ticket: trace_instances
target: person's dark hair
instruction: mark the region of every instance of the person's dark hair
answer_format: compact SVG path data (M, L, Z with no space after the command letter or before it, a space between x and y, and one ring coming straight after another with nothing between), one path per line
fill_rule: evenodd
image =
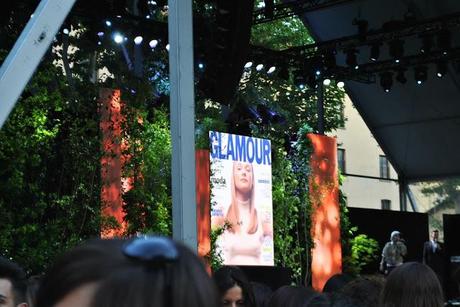
M256 306L259 307L267 307L268 305L269 300L273 292L271 288L267 285L263 283L257 282L251 282L254 294Z
M15 305L25 302L25 297L27 286L27 282L26 275L23 269L16 263L5 258L0 256L0 278L9 280L11 283L14 297L14 301Z
M330 307L331 305L331 300L327 293L322 293L324 294L319 294L313 297L308 303L308 307Z
M354 279L351 275L340 273L342 274L336 274L330 277L327 281L323 288L323 292L327 292L328 293L332 292L336 292L340 290L348 283Z
M90 241L67 252L49 270L42 281L37 298L37 307L49 307L54 305L67 295L81 286L90 283L96 283L97 289L91 301L91 306L133 307L186 306L203 306L218 307L219 303L217 292L202 263L197 256L184 246L169 239L161 237L149 237L127 240L118 239L104 240L99 239ZM137 248L135 257L126 249L143 240L160 240L164 246L147 249Z
M219 291L221 297L223 297L228 290L236 285L242 289L244 301L246 307L256 307L252 286L249 280L241 269L235 266L225 266L218 269L213 275L213 279Z
M302 286L294 286L286 285L288 286L283 286L278 289L273 293L268 305L270 307L307 307L312 299L319 294L312 289Z
M358 303L352 300L352 299L345 295L340 292L335 292L333 293L327 293L329 294L330 304L331 307L361 307L361 305L358 305Z
M410 307L414 306L421 307L441 307L444 305L443 292L438 278L431 268L423 264L415 262L408 262L394 269L388 276L381 297L381 307Z
M28 278L27 283L26 299L28 306L29 307L34 307L35 305L37 295L41 280L42 276L38 275L35 275Z
M378 306L381 293L385 282L383 277L379 276L363 276L355 279L351 281L342 288L340 292L344 295L351 299L349 300L358 306L367 307L373 307Z

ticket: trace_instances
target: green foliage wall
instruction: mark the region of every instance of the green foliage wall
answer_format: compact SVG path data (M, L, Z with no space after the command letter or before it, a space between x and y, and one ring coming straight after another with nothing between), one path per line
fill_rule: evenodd
M63 81L62 70L49 62L44 62L24 92L19 102L0 131L0 220L0 253L21 263L31 272L40 272L56 255L83 239L98 234L100 205L99 135L97 113L97 104L94 98L94 89L87 85L78 100L70 100L68 90Z

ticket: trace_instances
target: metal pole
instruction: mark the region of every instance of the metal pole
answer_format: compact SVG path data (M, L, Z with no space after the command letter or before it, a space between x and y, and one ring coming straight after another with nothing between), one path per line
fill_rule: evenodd
M400 207L400 211L407 211L407 185L406 180L402 177L399 176L398 179L399 185L399 189Z
M320 80L318 85L317 92L318 97L317 98L317 109L318 123L317 127L318 131L318 134L323 135L324 135L324 89L322 81Z
M418 205L414 195L409 185L407 185L407 194L411 207L413 211L414 212L418 212Z
M197 252L196 200L195 183L195 158L194 117L195 113L194 106L194 76L192 0L168 0L169 9L168 24L170 49L169 53L170 77L170 98L172 150L172 164L173 238L183 242Z
M18 99L52 42L56 34L76 0L42 0L19 37L10 53L8 55L0 69L0 91L1 95L0 106L0 127L3 125Z

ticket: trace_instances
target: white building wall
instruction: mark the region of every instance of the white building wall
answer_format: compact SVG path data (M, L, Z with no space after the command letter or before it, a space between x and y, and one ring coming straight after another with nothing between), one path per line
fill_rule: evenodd
M345 149L345 165L346 173L365 176L380 177L379 160L379 156L384 154L359 114L352 104L350 98L346 96L344 107L344 114L347 120L344 129L339 129L331 135L337 137L338 148ZM400 210L399 199L399 187L397 182L393 181L346 176L342 188L348 199L348 206L373 209L381 209L381 199L387 199L391 201L391 210ZM397 180L397 175L390 163L390 178Z

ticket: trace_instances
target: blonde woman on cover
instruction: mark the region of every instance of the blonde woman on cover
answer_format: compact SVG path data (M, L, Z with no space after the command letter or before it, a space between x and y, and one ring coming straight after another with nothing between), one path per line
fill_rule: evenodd
M233 163L231 181L231 202L224 219L229 223L230 227L224 234L222 238L224 254L224 262L228 265L245 264L249 265L253 264L255 265L260 264L261 249L263 242L265 236L272 236L272 230L270 221L270 217L261 217L256 208L254 201L254 174L252 164L243 162L235 161Z

